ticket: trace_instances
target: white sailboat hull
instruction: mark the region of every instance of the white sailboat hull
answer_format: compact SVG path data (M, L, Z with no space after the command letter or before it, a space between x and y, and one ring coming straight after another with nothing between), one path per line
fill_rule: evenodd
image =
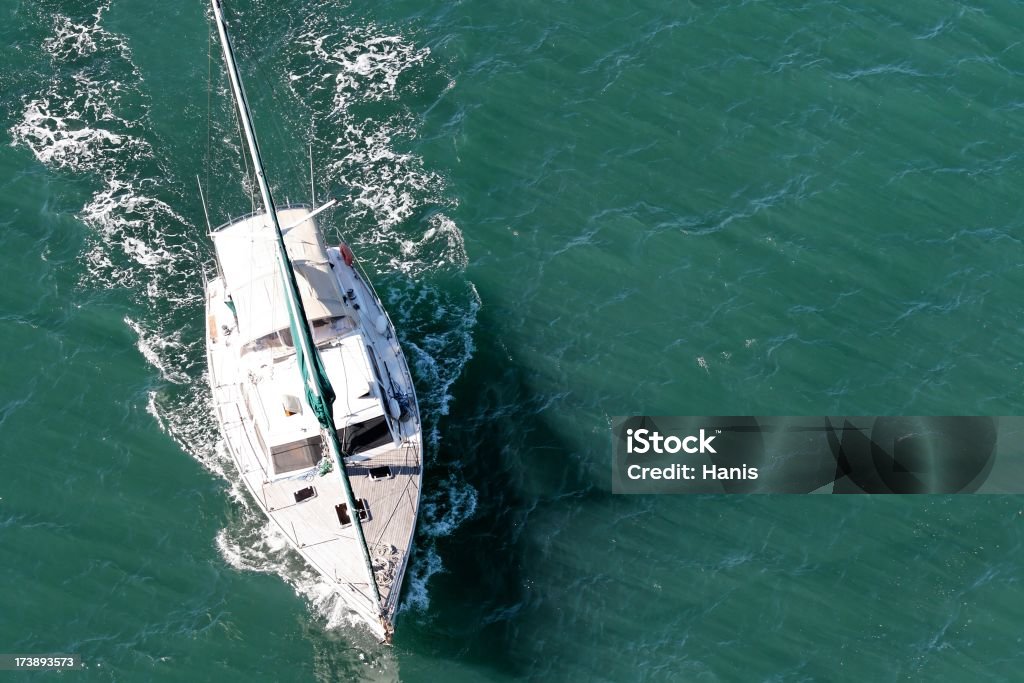
M214 408L226 445L253 500L302 558L330 584L344 603L380 638L388 641L413 543L423 475L421 426L412 381L404 355L380 301L365 280L338 249L327 249L328 271L343 294L342 308L324 307L332 322L316 328L315 340L335 391L334 416L340 433L357 434L360 425L375 424L380 436L370 443L365 435L362 450L345 462L354 499L366 509L360 523L372 563L379 603L369 582L365 558L350 510L337 511L345 499L338 471L324 473L316 447L318 425L289 399L302 390L287 380L296 376L294 353L282 345L255 344L245 336L255 323L247 315L275 315L256 300L240 311L239 302L254 294L230 279L230 268L206 284L208 368ZM257 215L231 223L213 232L220 262L239 257L225 245L234 243L217 235L233 230L245 235L259 235L267 228L265 216ZM293 207L277 212L282 225L300 223L309 210ZM232 284L240 294L232 298ZM315 290L316 279L307 281Z

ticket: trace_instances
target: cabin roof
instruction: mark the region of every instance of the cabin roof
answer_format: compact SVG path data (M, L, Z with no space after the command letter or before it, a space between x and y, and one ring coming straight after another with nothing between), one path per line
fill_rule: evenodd
M259 213L224 225L212 234L219 264L224 277L227 293L234 305L242 343L246 343L288 327L289 322L282 283L277 261L275 236L272 225L266 213ZM325 246L308 209L304 207L290 207L277 212L308 320L345 315L342 293L329 263Z
M337 396L332 408L336 425L340 428L384 414L379 395L380 391L368 363L363 337L357 333L342 338L337 345L324 347L320 352L325 369ZM293 354L286 359L274 363L271 378L256 385L266 421L265 426L268 446L291 442L319 432L319 424L309 409L304 397L304 389L296 359ZM295 396L301 406L300 412L289 416L284 409L285 395Z

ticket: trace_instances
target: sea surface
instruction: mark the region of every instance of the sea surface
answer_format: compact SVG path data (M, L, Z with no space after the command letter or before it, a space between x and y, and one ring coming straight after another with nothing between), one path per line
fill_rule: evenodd
M195 178L201 178L215 225L252 209L241 148L207 5L201 0L0 0L0 653L79 653L88 668L58 678L79 681L1019 681L1024 679L1024 500L1018 497L612 496L609 416L632 414L1020 414L1024 358L1024 4L1007 0L935 1L430 1L224 0L275 192L280 199L308 200L310 147L317 195L341 202L323 223L330 240L347 239L381 291L412 363L429 440L424 502L393 647L383 647L351 620L240 490L212 419L204 369L202 279L213 258ZM2 680L54 680L59 676L0 673Z

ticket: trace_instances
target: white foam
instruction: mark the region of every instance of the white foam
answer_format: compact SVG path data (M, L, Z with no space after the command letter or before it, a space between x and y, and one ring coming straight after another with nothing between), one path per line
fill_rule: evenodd
M436 548L436 539L450 535L463 523L475 514L478 502L477 490L452 474L446 487L426 496L422 502L420 528L424 534L432 539L430 543L418 549L406 580L407 587L405 596L400 607L400 611L425 612L429 609L430 601L428 588L429 580L435 575L444 571L443 562Z
M442 560L434 545L430 545L423 551L418 551L416 560L410 568L406 581L406 591L405 596L399 608L402 612L406 611L424 613L429 609L430 601L428 586L429 580L435 575L444 571Z
M425 534L435 537L441 537L449 535L460 525L475 514L478 502L477 491L469 484L458 479L452 473L446 486L440 490L440 495L425 497L421 509L421 528Z
M53 15L54 33L41 45L54 63L56 74L35 96L24 96L22 118L10 128L14 144L25 144L41 162L50 166L84 172L108 164L125 152L144 152L149 146L143 139L131 133L132 123L114 113L128 88L111 75L110 64L124 65L137 78L139 73L131 61L126 43L122 38L104 30L99 21L110 2L105 2L93 16L91 24L79 23L62 14Z
M92 23L78 23L66 15L58 14L53 15L53 35L43 41L42 47L55 61L68 62L78 59L88 57L102 50L118 52L125 56L128 47L123 37L106 31L102 25L102 15L110 7L110 0L100 2L95 13L91 15Z
M43 48L55 58L65 60L71 57L82 57L97 52L97 25L89 25L76 23L66 16L58 15L54 17L55 25L55 34L43 42Z
M393 257L389 263L392 268L413 277L425 272L449 268L463 270L468 263L462 232L451 218L442 213L431 216L427 229L419 240L406 239L401 242L400 257Z
M67 102L54 102L52 96L26 100L21 121L12 126L11 133L15 141L26 145L41 163L57 167L63 167L78 171L87 170L103 157L118 154L125 148L142 145L141 140L100 127L91 127L62 108Z
M125 316L124 321L137 335L137 346L147 361L157 369L164 380L178 384L185 384L191 381L188 375L168 363L167 359L182 350L183 346L179 339L172 337L165 337L145 327L128 316Z
M308 47L307 51L315 62L305 74L290 74L289 80L294 81L310 77L322 79L333 77L334 83L332 114L345 112L351 98L356 97L375 101L396 97L398 81L402 74L416 66L423 64L430 54L429 48L417 48L399 35L388 35L372 24L365 27L346 27L345 32L328 31L314 22L295 38L295 43ZM324 65L330 68L328 74L321 70Z
M330 124L331 137L323 142L330 146L335 161L329 168L331 179L344 185L350 191L345 203L352 207L351 219L372 217L379 228L368 235L361 234L359 239L378 244L400 242L400 236L393 231L425 201L442 199L443 182L439 175L424 170L420 157L395 150L395 137L414 137L416 132L403 110L388 116L377 110L371 118L362 118L353 105L397 99L400 94L399 82L402 77L414 78L414 72L425 64L431 52L426 48L418 48L401 36L374 26L338 26L336 16L323 14L307 21L292 41L304 54L303 63L289 74L287 85L298 98L326 89L330 89L329 109L318 116Z

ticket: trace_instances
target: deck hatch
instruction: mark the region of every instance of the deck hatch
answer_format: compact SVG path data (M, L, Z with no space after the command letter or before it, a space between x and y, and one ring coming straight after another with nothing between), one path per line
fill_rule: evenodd
M322 456L321 438L319 435L302 440L272 447L271 452L272 463L275 475L308 468L317 464Z
M367 451L394 442L385 417L381 415L358 423L353 424L338 430L339 441L348 455L352 455Z
M335 508L339 522L343 528L352 524L352 518L348 511L348 507L346 503L339 503ZM367 502L363 499L356 500L356 508L361 522L365 522L369 520L369 514Z
M371 480L391 479L395 476L389 464L382 466L369 468L369 476Z
M314 486L310 486L294 491L294 497L296 504L301 503L316 496L316 492Z

